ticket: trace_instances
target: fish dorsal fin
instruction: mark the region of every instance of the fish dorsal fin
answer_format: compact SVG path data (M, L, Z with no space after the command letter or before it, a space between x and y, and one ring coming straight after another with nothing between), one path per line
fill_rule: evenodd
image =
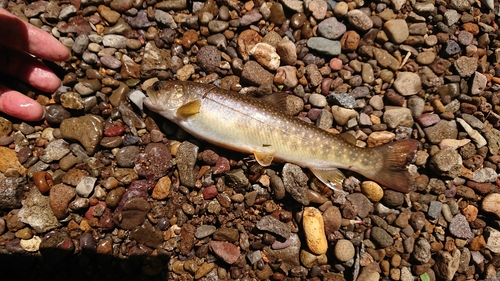
M355 137L351 134L346 132L345 133L341 133L339 136L347 142L351 144L356 145L357 141Z
M261 166L265 167L271 165L272 162L276 153L276 152L271 146L267 146L263 145L263 147L253 151L256 160Z
M177 115L188 117L196 114L200 112L201 102L201 100L194 100L183 105L177 109Z
M287 107L287 97L290 95L286 92L277 92L260 98L260 99L272 105L277 108L282 110L285 111Z
M343 181L345 178L344 174L338 169L336 168L325 169L317 168L319 169L310 168L311 172L321 181L326 185L332 189L338 191L342 191L342 185Z

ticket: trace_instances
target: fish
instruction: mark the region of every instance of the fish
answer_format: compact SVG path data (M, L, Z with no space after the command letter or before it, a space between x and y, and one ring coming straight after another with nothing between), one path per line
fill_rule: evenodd
M407 167L415 155L420 143L416 140L409 138L370 148L357 147L349 138L328 132L294 116L287 115L283 109L265 100L247 96L209 84L186 81L158 81L145 90L147 94L142 103L150 110L177 124L181 128L195 137L223 148L253 155L256 161L263 167L269 166L274 162L288 162L310 170L325 185L335 190L342 190L342 183L345 177L340 168L353 171L390 189L406 193L412 189L412 184Z

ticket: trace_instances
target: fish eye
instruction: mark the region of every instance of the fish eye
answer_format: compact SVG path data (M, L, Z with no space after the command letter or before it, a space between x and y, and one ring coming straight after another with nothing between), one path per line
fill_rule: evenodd
M155 82L152 86L153 90L155 91L159 91L161 90L161 86L159 82Z

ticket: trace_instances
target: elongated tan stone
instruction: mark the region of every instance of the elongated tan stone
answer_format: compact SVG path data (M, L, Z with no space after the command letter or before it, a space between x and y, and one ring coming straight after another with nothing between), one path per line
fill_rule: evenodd
M328 244L325 233L324 228L324 223L321 212L317 209L313 207L308 207L304 209L303 216L303 225L306 241L307 244L311 252L317 255L325 254L328 248Z

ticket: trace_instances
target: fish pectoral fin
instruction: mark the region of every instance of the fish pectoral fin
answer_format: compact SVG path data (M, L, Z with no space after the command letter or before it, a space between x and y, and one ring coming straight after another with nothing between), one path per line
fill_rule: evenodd
M263 147L262 149L256 150L253 153L256 160L261 166L265 167L271 165L272 162L276 153L276 151L270 147Z
M184 116L186 117L194 115L200 112L201 102L201 100L194 100L183 105L177 109L177 115Z
M310 168L311 172L322 182L333 190L342 191L342 183L345 178L345 176L340 170L336 168L324 169L320 169Z

